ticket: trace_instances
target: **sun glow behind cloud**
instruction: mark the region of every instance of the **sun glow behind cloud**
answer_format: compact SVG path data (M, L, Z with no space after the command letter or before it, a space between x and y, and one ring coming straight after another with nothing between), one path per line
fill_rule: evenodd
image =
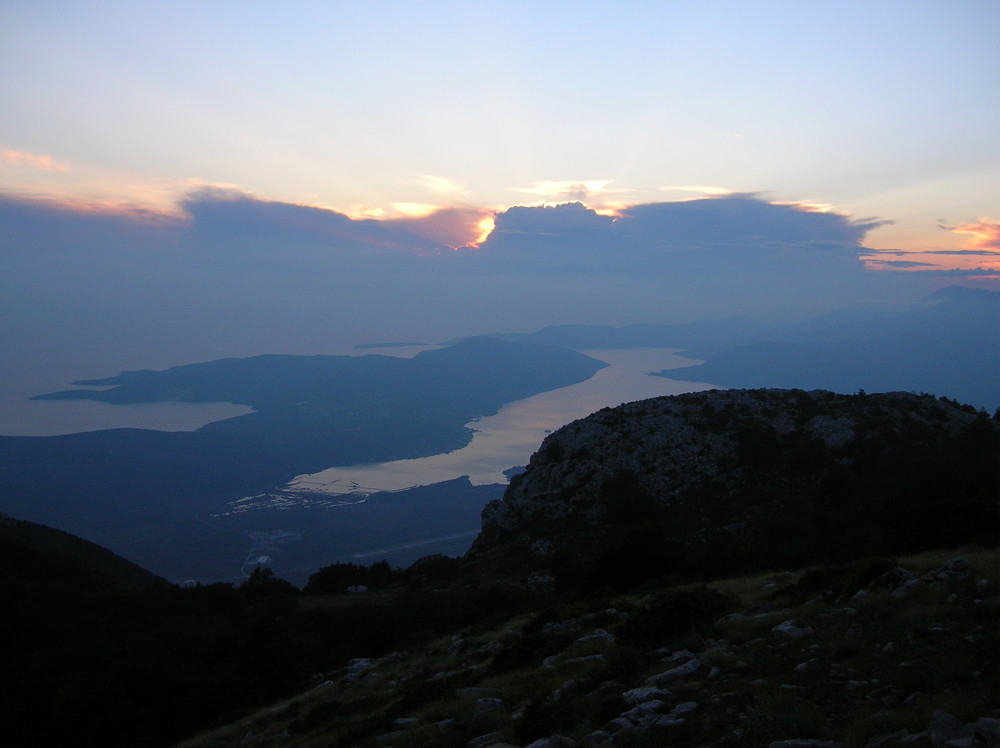
M476 224L476 228L478 233L474 240L468 242L466 246L478 249L482 243L486 241L495 228L496 223L494 214L490 214L480 219Z
M534 204L561 203L573 201L602 204L605 200L605 196L617 193L630 192L624 189L612 189L607 186L614 180L606 179L601 180L557 181L544 180L535 182L530 187L512 187L510 191L533 196L540 199Z
M393 204L393 209L406 218L420 218L428 216L441 208L441 206L421 203L403 202L398 202Z
M397 218L385 219L387 223L405 229L415 235L454 249L465 247L477 248L492 230L494 215L493 210L471 207L446 207L421 205L412 207L412 212Z
M477 196L462 180L438 175L420 174L410 179L387 183L387 196L395 193L402 198L374 204L355 203L343 208L317 195L304 195L304 199L270 198L278 202L332 211L356 220L376 220L394 224L443 248L479 248L494 230L494 216L515 205L546 206L577 202L599 215L620 218L631 206L657 202L657 193L672 191L691 194L689 199L720 198L742 194L809 213L845 213L832 203L810 200L768 199L763 192L741 193L728 188L703 184L669 185L649 191L627 187L612 187L613 179L539 180L526 186L507 189L531 199L486 207L475 204ZM19 183L23 197L60 203L72 209L96 212L118 212L147 220L184 218L183 204L186 196L203 189L230 191L244 196L256 194L239 184L213 184L194 178L175 180L137 175L84 164L69 164L51 155L8 148L0 151L0 193L17 194L14 185ZM860 258L869 269L883 271L968 271L980 280L988 273L1000 270L1000 222L984 217L977 221L941 226L955 238L951 245L924 237L921 243L898 242L894 247L874 249Z

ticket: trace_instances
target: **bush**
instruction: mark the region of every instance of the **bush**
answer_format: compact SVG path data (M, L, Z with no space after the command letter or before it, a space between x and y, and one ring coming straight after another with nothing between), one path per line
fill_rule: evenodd
M338 563L323 568L311 575L303 591L308 594L325 594L346 592L349 587L362 586L373 588L382 588L390 585L396 581L398 574L390 566L387 561L383 560L370 566L366 566L350 563Z
M738 603L730 596L702 587L672 589L654 596L646 607L637 611L618 629L617 638L622 645L629 646L660 647L678 637L707 627Z
M404 572L409 579L424 579L430 581L435 581L453 577L458 573L459 563L457 558L436 554L433 554L419 558Z
M667 536L667 529L662 523L649 522L626 527L614 533L597 548L581 553L576 567L553 568L561 589L574 589L581 594L588 594L603 589L624 592L646 582L668 578L684 578L688 573L684 550ZM568 577L573 571L578 576L574 579Z

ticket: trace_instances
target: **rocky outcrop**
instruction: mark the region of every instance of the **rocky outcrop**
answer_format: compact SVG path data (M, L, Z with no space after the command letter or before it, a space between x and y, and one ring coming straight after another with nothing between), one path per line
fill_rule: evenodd
M508 542L549 543L552 549L607 538L608 528L654 522L663 536L681 544L685 553L723 544L728 550L764 546L780 555L781 545L795 545L799 522L810 529L798 538L829 556L916 549L978 538L996 517L998 423L984 412L944 399L906 393L840 395L825 391L777 390L727 390L663 397L607 408L569 424L547 437L523 473L513 479L502 501L491 502L484 511L482 532L473 548L473 555ZM795 547L787 561L807 561ZM961 537L939 537L944 526ZM823 538L815 530L829 528Z

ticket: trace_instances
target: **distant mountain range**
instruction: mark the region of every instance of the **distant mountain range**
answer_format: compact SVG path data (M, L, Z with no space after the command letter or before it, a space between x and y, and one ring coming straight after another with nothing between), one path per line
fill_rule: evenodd
M781 332L771 340L740 346L711 355L704 364L685 369L682 376L730 387L789 387L822 388L840 392L897 390L934 393L991 410L1000 407L1000 292L951 286L934 294L912 307L867 315L830 315ZM663 372L663 376L676 377L676 373Z
M620 328L570 325L549 327L533 333L498 335L502 340L544 343L580 350L610 348L663 347L683 349L691 358L704 359L706 363L679 371L662 371L663 376L733 387L779 387L822 388L840 392L902 390L943 395L992 410L1000 406L1000 292L951 285L911 305L869 305L835 312L796 324L772 324L743 319L720 319L681 325L634 325Z

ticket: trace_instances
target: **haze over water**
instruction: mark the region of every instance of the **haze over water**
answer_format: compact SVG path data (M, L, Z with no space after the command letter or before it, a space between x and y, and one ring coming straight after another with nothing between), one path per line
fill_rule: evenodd
M476 485L508 482L503 471L525 464L547 434L570 422L603 408L641 399L707 389L714 385L649 376L649 372L689 366L700 362L677 355L674 349L582 350L586 354L610 364L585 382L532 396L506 405L496 415L480 418L466 425L475 432L469 444L452 452L427 457L372 464L335 467L316 473L299 476L282 488L286 492L336 495L391 491L450 480L465 475Z

